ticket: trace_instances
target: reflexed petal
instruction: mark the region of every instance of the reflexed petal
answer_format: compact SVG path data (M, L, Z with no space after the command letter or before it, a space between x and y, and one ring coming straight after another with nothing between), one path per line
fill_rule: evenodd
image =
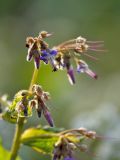
M49 60L51 65L53 69L53 71L57 71L57 68L54 62L54 60L51 56Z
M98 77L97 74L92 71L93 70L87 69L85 72L90 76L95 79L99 78Z
M36 69L39 69L40 63L40 59L37 57L35 57L34 60L34 62Z
M78 65L77 68L77 72L80 73L84 73L86 69L85 67Z
M33 54L30 52L29 52L26 58L27 61L31 61L32 59Z
M72 65L68 71L67 70L67 75L70 83L71 85L75 84L74 69L73 71Z
M88 68L88 67L87 63L82 60L79 60L77 63L77 72L80 73L84 73Z

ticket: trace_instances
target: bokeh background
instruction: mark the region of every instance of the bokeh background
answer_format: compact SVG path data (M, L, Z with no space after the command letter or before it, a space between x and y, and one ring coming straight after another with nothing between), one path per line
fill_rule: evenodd
M98 61L92 61L88 58L83 57L89 64L91 68L98 73L99 79L96 81L84 74L80 75L76 74L76 79L77 83L73 86L70 85L67 79L66 72L59 71L55 73L51 72L51 67L42 64L39 77L39 83L43 86L44 90L49 91L51 94L52 99L49 103L50 109L57 127L71 128L82 127L87 127L88 129L97 131L99 135L106 137L114 137L117 139L106 139L92 143L89 146L90 151L97 154L97 158L91 156L87 154L81 153L76 154L77 159L87 159L120 160L120 78L120 4L120 0L67 0L34 0L36 1L28 0L0 0L0 91L1 95L6 93L9 95L9 99L12 99L15 93L21 89L26 89L28 88L33 70L33 62L31 63L26 62L27 49L25 47L25 40L27 36L37 36L40 30L46 30L50 32L54 32L54 36L47 40L51 47L67 40L71 39L80 35L90 40L105 40L105 47L109 52L101 54L95 53L91 53L97 55L101 59ZM12 141L14 129L14 125L10 124L6 122L0 121L0 135L3 139L3 143L6 148L10 149ZM23 146L20 151L20 155L23 160L28 160L50 159L50 156L42 156L31 149L27 147ZM46 125L46 121L42 118L38 119L36 115L29 120L29 122L25 127L34 126L40 124Z

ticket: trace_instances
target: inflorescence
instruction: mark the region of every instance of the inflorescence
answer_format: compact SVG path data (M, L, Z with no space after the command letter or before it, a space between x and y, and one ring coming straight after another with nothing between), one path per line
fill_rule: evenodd
M45 31L43 31L39 33L38 37L27 37L26 42L26 47L28 48L27 61L32 61L30 60L34 59L35 68L38 69L40 68L40 63L41 61L45 63L46 64L50 64L54 72L61 69L61 70L65 69L67 73L68 78L71 84L75 84L74 68L72 64L73 59L76 64L76 71L79 73L85 73L91 77L95 79L97 79L97 74L92 71L89 67L87 63L80 58L80 56L84 55L90 58L95 60L96 58L90 55L86 52L93 51L104 51L100 49L103 45L103 41L88 41L84 38L80 36L75 39L70 40L62 43L60 45L56 46L51 49L44 39L49 37L53 35ZM2 111L1 105L2 103L7 106L7 110L1 114L3 119L13 123L17 123L19 122L19 118L24 118L32 116L33 109L35 109L37 112L38 117L41 117L41 114L43 114L49 125L52 127L54 126L53 120L51 116L51 114L46 104L46 103L50 98L50 97L49 93L44 91L41 86L36 84L32 84L31 89L27 90L22 90L15 94L13 101L10 103L8 103L7 98L5 102L3 98L0 99L0 114ZM89 151L86 145L81 143L83 139L96 139L97 137L96 132L92 131L88 131L88 130L84 128L80 128L78 129L66 130L62 132L58 133L59 137L58 141L55 143L54 147L53 156L53 160L63 159L66 160L74 160L73 152L77 148L81 151L85 152Z
M77 148L78 149L82 152L88 152L88 148L86 144L83 143L84 140L91 139L96 139L97 137L97 136L96 132L92 131L89 131L85 128L81 128L77 129L67 130L60 133L60 136L58 140L55 144L53 154L53 160L57 160L63 158L65 160L74 160L74 152Z
M41 114L43 114L48 123L52 128L54 124L53 122L53 118L52 120L51 114L46 104L46 101L50 99L50 96L48 92L43 91L42 87L38 85L34 84L32 87L32 91L24 90L22 90L17 93L16 94L13 101L4 114L3 112L2 118L6 120L6 119L9 114L9 117L8 122L10 119L12 123L13 122L16 120L18 121L20 116L21 117L28 117L32 116L32 111L34 108L37 112L39 119L41 116Z
M45 31L43 31L39 33L38 37L27 37L26 42L26 47L28 48L27 61L31 61L33 57L34 61L34 63L36 68L39 69L40 65L41 60L42 61L46 64L48 64L48 63L52 66L52 70L55 71L59 70L60 69L66 69L68 78L71 84L74 84L75 82L74 71L72 63L71 64L72 58L75 62L77 67L76 71L79 73L85 73L89 75L91 77L95 79L97 79L97 74L92 71L89 67L87 63L80 58L81 55L84 55L92 59L96 60L97 58L94 57L88 53L86 52L93 51L104 51L100 48L103 46L103 41L88 41L84 38L80 36L75 39L70 40L62 43L61 44L50 49L48 44L46 43L44 39L49 37L53 35Z

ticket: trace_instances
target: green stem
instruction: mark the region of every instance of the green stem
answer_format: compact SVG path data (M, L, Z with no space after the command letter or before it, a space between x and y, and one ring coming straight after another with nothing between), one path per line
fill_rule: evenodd
M19 120L17 124L16 123L16 128L14 137L12 146L11 151L11 153L10 160L15 160L17 156L20 145L20 139L22 132L23 127L25 118L19 118Z
M31 91L33 85L36 83L38 75L39 70L38 69L34 69L33 75L31 81L29 88L29 91Z
M21 117L20 116L17 125L16 123L16 128L14 137L11 149L11 153L10 160L15 160L17 156L20 146L20 140L24 124L25 118ZM31 90L33 85L36 83L38 75L38 70L36 69L34 69L33 75L31 81L29 89L30 92Z

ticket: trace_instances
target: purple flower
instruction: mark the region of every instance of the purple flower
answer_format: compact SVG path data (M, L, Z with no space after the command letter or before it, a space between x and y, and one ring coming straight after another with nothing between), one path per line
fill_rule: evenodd
M39 69L40 64L40 60L39 57L35 57L34 59L34 63L36 68Z
M34 63L36 68L39 69L40 63L40 55L39 50L35 49L37 50L32 50L31 47L28 51L28 54L26 59L28 60L26 61L31 61L33 56L34 59Z
M33 54L29 49L28 52L26 59L27 61L31 61L33 56Z
M57 69L54 61L55 59L56 54L57 56L57 50L53 50L47 49L48 50L43 50L41 56L40 55L40 60L43 60L47 65L49 61L53 69L53 71L56 71Z
M87 64L87 63L82 60L79 60L77 63L77 72L80 73L85 73L89 75L91 77L97 79L97 74L95 73L90 69L89 68Z
M69 69L67 69L67 74L69 81L71 85L75 84L75 82L74 71L72 66L71 65Z
M47 121L52 128L54 125L52 117L50 113L47 108L43 110L43 113Z
M98 77L98 75L91 70L89 69L87 69L86 72L88 75L95 79L99 78Z
M72 157L70 157L68 156L63 159L65 160L76 160Z
M31 102L31 107L34 108L32 107L36 108L39 119L41 116L41 114L43 114L45 118L51 127L55 126L54 125L52 117L49 111L45 102L49 99L49 94L48 92L44 92L41 86L35 84L34 86L33 84L32 91L32 92L34 96L33 100Z

